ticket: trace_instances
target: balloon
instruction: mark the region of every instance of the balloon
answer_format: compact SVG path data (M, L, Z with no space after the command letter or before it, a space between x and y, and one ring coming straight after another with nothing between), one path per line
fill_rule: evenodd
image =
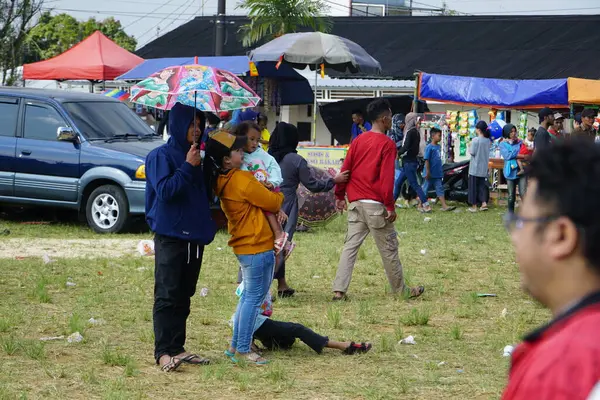
M497 139L502 136L502 132L503 128L506 124L506 122L500 119L496 119L488 125L488 129L490 132L491 137L493 140Z

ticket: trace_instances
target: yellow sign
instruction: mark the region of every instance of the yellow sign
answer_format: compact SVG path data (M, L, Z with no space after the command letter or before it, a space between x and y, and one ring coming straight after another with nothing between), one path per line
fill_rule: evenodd
M298 147L298 154L305 158L309 164L315 167L326 169L331 168L340 169L347 152L347 148L325 147Z
M256 66L254 62L250 61L249 64L250 71L250 75L251 77L255 77L259 76L259 74Z

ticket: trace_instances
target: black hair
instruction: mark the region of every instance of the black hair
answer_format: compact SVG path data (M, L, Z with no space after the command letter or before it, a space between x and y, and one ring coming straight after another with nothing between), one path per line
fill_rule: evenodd
M235 126L232 130L231 133L236 136L247 136L248 132L251 130L255 130L259 132L260 134L261 130L261 129L256 122L252 121L244 121Z
M430 135L432 136L438 133L442 133L441 129L440 129L436 127L432 127L430 130Z
M208 196L209 204L215 203L215 195L216 197L215 188L219 174L223 171L223 161L225 157L230 157L232 150L228 148L224 145L217 141L210 138L206 141L205 156L203 160L202 168L204 177L205 188ZM214 135L220 131L215 131Z
M600 274L600 219L600 215L597 211L600 206L600 152L600 146L590 146L588 142L580 138L573 138L555 144L549 147L536 150L528 169L529 177L536 180L537 184L536 201L552 208L555 216L560 216L568 218L578 227L579 237L579 244L583 256L596 273Z
M216 115L210 112L207 112L205 113L207 122L211 125L215 125L219 124L220 120Z
M390 103L387 99L379 98L369 103L367 107L367 113L371 122L375 121L381 117L381 115L387 112L391 112L391 107Z
M502 137L505 139L509 139L510 138L510 134L514 128L516 131L516 127L512 124L508 123L503 127L502 133Z
M258 117L257 118L257 122L264 121L265 123L268 122L268 118L266 114L262 113L259 113Z
M359 109L355 109L352 111L352 115L355 115L364 116L363 111Z

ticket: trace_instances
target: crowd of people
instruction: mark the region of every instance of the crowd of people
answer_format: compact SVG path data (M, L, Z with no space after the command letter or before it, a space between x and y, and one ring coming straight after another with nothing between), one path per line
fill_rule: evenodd
M153 317L155 337L155 361L164 372L176 371L182 364L204 365L211 361L185 349L186 323L202 264L204 248L212 242L217 229L210 216L210 204L217 196L228 221L229 243L240 267L238 294L239 301L232 320L233 332L229 347L223 352L231 361L262 365L269 363L254 345L255 338L268 349L289 348L298 338L319 354L326 347L340 350L346 354L366 353L373 347L367 342L337 342L298 323L271 320L272 304L269 289L274 279L278 281L278 297L290 297L296 293L285 280L285 263L294 248L293 238L298 218L298 200L296 192L300 183L313 192L334 190L338 210L347 212L347 233L333 286L333 301L346 300L358 251L369 233L373 236L392 290L409 298L423 295L424 286L408 287L405 283L395 227L398 186L406 180L418 194L420 211L431 212L431 205L425 195L429 186L434 188L444 211L449 211L441 184L440 130L431 130L431 142L425 148L425 191L416 179L420 140L418 114L393 115L388 101L376 98L367 108L368 123L358 110L353 116L357 129L339 174L327 180L316 180L305 159L297 153L298 131L295 126L281 121L271 135L266 131L266 117L255 114L250 120L239 119L223 128L193 108L176 103L169 115L169 141L149 154L146 163L147 185L147 220L155 236L155 283ZM547 108L539 111L540 128L521 141L513 124L505 124L500 145L509 192L509 203L505 221L516 251L524 289L553 312L554 320L528 336L515 351L504 399L554 398L585 399L600 379L600 342L596 339L600 321L600 251L595 243L600 239L600 217L595 213L600 195L600 147L585 145L592 137L593 115L587 110L582 111L580 124L566 141L560 117ZM470 212L486 211L489 198L487 179L491 140L486 122L479 122L470 148L469 191ZM522 198L520 214L514 213L517 188ZM205 127L213 131L206 136Z

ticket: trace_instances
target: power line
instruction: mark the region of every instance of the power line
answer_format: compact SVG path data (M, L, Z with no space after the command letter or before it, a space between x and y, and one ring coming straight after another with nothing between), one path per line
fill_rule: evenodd
M57 12L62 11L66 11L74 13L79 13L103 15L119 17L137 17L142 16L143 18L154 19L161 19L167 14L155 15L143 15L139 13L124 13L109 11L90 11L86 10L64 9L57 9L55 8L51 9L49 8L45 11ZM188 18L179 18L179 20L184 20Z
M171 16L176 13L179 9L184 7L185 5L185 3L179 7L160 21L154 26L143 33L136 38L138 41L147 34L158 27ZM189 9L189 4L188 7Z
M166 30L187 11L193 4L194 3L190 1L188 6L174 19L172 20L170 24L165 27L164 30ZM192 17L186 19L186 21L182 24L184 24L190 21L196 15L207 0L203 0L203 3L198 7L196 11L193 15ZM145 46L153 40L151 37L147 42L145 42L143 46L141 44L140 47L141 47ZM139 36L138 41L143 35L143 34Z
M137 19L131 23L124 27L124 30L132 26L144 18L145 18L153 14L157 11L163 7L164 6L160 6L145 15ZM168 5L172 3L174 1L172 0L168 0L165 5Z

